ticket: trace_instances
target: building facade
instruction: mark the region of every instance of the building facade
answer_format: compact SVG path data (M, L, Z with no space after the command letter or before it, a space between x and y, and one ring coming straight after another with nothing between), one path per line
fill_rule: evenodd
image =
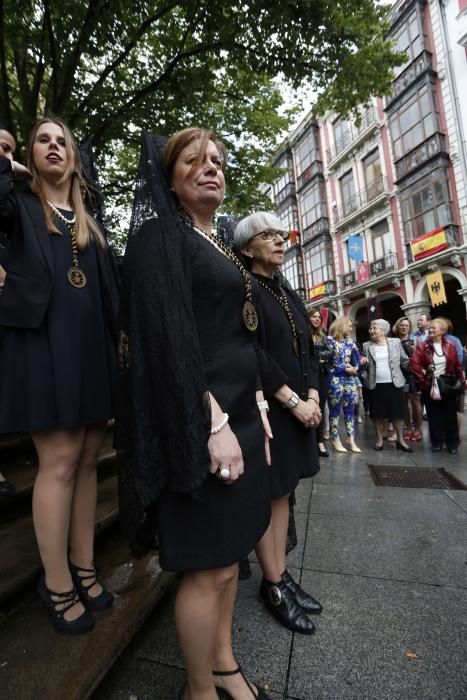
M318 121L311 114L290 135L277 157L276 164L285 170L271 192L277 214L293 230L298 230L300 235L289 246L283 271L291 283L313 307L326 304L334 315L348 314L357 324L357 333L365 338L368 325L367 300L377 298L381 316L392 322L405 313L415 322L418 314L431 309L426 280L428 272L441 271L448 303L431 311L452 318L458 336L464 338L467 332L467 146L467 0L406 0L393 4L390 33L400 50L407 52L407 61L395 71L391 95L383 99L375 97L362 111L359 121L348 121L330 113ZM364 253L355 260L355 236Z

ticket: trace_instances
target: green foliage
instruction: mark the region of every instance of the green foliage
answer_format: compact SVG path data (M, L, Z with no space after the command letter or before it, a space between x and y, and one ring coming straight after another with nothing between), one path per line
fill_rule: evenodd
M144 0L75 0L69 4L56 0L0 0L0 120L14 128L21 144L37 117L45 112L57 114L67 120L77 137L91 140L105 169L104 183L107 195L113 196L113 207L128 207L137 157L139 128L168 133L193 123L215 128L230 148L228 210L241 214L257 205L266 205L258 191L258 183L271 182L277 172L267 166L279 136L290 123L290 112L277 115L283 101L273 79L280 75L294 87L306 80L319 96L318 109L332 109L342 114L355 110L372 95L389 92L393 67L402 61L385 38L384 8L371 0Z

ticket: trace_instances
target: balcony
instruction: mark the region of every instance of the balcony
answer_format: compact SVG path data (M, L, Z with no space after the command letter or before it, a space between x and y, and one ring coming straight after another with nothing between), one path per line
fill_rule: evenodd
M402 94L404 93L407 88L426 72L430 70L433 74L435 73L432 67L432 54L427 51L423 51L393 82L393 87L391 95L387 100L386 105L386 109Z
M303 230L303 245L309 241L317 235L325 233L329 233L329 219L326 217L322 217Z
M456 225L450 224L444 227L444 231L446 236L447 248L445 248L441 251L434 252L432 256L428 255L420 260L415 261L412 253L411 242L409 241L406 242L406 247L408 264L411 264L415 262L422 263L433 259L433 256L437 256L444 254L451 249L459 247L461 245L459 231L459 227Z
M445 139L443 134L437 132L431 136L422 143L400 159L395 163L396 175L396 183L406 176L406 175L425 163L435 156L442 153L447 154L445 146Z
M297 189L299 190L316 176L319 175L323 176L323 166L321 160L315 160L301 173L297 179Z
M343 202L342 206L338 207L334 207L334 219L336 224L342 225L356 219L371 208L375 206L388 197L390 193L387 184L387 178L381 175L366 185L366 187L359 191Z
M276 205L278 206L282 203L289 197L294 196L296 193L295 185L290 181L278 194L274 196L274 200Z
M320 284L315 285L309 289L308 296L310 302L315 302L322 299L327 299L331 296L335 295L336 291L336 285L334 280L327 280L329 281L318 283Z
M362 114L361 122L358 128L355 124L351 124L347 130L335 141L334 146L327 150L327 160L329 169L334 168L339 162L347 157L351 149L356 147L370 135L379 124L375 108L372 107Z
M383 256L375 259L368 263L360 263L358 271L353 271L340 275L340 286L342 290L348 289L357 285L363 284L381 276L388 272L392 272L398 269L397 255L392 252L388 252Z

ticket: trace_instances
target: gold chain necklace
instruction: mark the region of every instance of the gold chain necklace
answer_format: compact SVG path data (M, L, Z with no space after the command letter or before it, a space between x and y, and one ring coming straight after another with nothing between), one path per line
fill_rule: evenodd
M298 336L295 323L288 303L287 297L283 288L279 282L280 297L266 284L256 277L257 282L272 295L275 300L281 305L287 317L293 336L293 348L297 357L299 357L299 349Z
M182 217L184 221L190 225L198 234L206 240L224 256L235 265L242 275L244 284L245 294L245 300L242 311L243 320L246 327L249 331L254 332L258 326L258 316L252 300L252 285L250 276L248 272L233 252L218 239L215 240L204 231L196 226L191 222L186 222L186 219Z
M72 264L67 273L67 278L70 284L71 285L76 288L83 288L87 282L85 273L79 266L78 253L78 249L76 237L76 214L74 214L72 219L69 219L60 212L51 202L47 200L47 203L54 215L65 224L69 232L72 246Z

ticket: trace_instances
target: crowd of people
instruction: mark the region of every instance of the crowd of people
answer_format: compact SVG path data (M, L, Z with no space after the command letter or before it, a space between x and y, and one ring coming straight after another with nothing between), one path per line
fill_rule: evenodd
M328 412L331 445L336 453L361 453L355 439L356 414L362 386L376 433L375 450L382 450L389 425L394 429L397 449L412 452L409 442L421 440L423 406L427 412L432 450L457 451L464 382L462 363L445 319L424 317L414 335L408 318L398 319L389 338L390 324L382 319L371 322L369 339L360 350L352 336L353 322L347 317L336 318L327 331L321 311L309 314L280 271L289 233L279 218L267 212L255 212L238 223L233 250L212 233L214 218L224 199L227 153L213 131L188 127L165 139L145 132L127 248L119 277L104 231L90 213L91 193L73 136L62 119L39 119L30 134L26 167L14 159L15 143L10 133L0 129L0 229L8 236L0 266L0 433L29 432L38 454L38 468L33 497L33 521L44 572L36 588L58 633L79 634L91 631L99 611L113 606L113 595L100 584L94 561L93 542L97 484L96 463L107 421L115 416L115 439L121 465L121 517L132 549L140 555L158 538L161 568L182 573L175 609L177 632L186 667L186 683L179 693L180 700L215 700L217 687L236 700L270 697L238 665L232 646L232 624L240 562L255 550L262 572L259 594L267 609L287 630L310 635L315 629L310 616L322 612L322 605L294 579L287 567L286 551L293 493L301 479L317 474L320 458L328 457L323 417ZM346 436L344 447L339 434L341 412ZM0 474L0 492L6 482Z

